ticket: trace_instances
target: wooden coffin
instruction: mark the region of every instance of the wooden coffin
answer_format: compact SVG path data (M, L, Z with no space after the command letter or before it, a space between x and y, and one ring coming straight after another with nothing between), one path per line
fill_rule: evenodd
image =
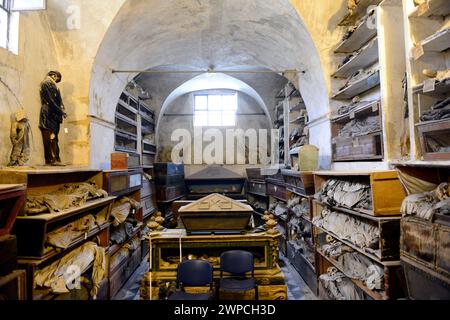
M263 181L265 180L265 176L262 175L262 173L261 168L247 168L246 171L248 180L252 180Z
M26 280L26 270L17 270L3 277L0 277L0 300L5 301L23 301L27 299Z
M334 138L332 142L333 150L333 161L347 161L370 160L382 160L384 156L383 153L383 149L381 132L371 134L364 136L352 138L344 138L338 137Z
M262 196L266 196L266 185L265 181L257 182L259 181L248 181L247 184L247 190L249 193L258 195Z
M130 277L139 266L142 261L141 258L141 249L140 247L131 254L129 258L125 259L125 260L110 276L110 298L112 299L119 291L125 284Z
M253 211L250 206L218 194L212 194L193 203L185 206L179 209L179 214L188 234L217 233L228 234L239 233L245 231L249 224Z
M0 277L5 276L13 272L17 267L17 240L16 236L7 235L0 238Z
M282 201L287 201L287 192L286 185L283 183L275 183L271 180L267 180L267 195L273 197Z
M445 277L431 269L428 268L422 264L417 262L417 261L404 256L401 262L404 271L409 299L414 300L450 300L450 278Z
M314 184L314 176L312 172L301 172L290 170L284 170L283 168L282 172L284 179L287 188L292 190L296 193L302 195L314 195L315 191Z
M130 168L140 167L140 157L138 154L124 153L121 152L111 153L111 170L126 170Z
M186 189L184 185L179 185L181 186L165 187L161 187L157 186L156 189L157 202L170 202L178 199L186 195Z
M185 173L184 168L184 164L164 163L155 163L154 166L154 170L155 176L168 176L172 175L183 174Z
M421 264L439 274L450 279L450 227L448 224L434 223L414 217L407 217L402 219L401 224L401 252L402 256Z
M154 197L150 196L151 197L144 198L141 200L141 204L143 211L143 217L144 219L151 215L155 212L157 207L156 204Z
M245 178L231 171L220 166L211 166L186 178L186 185L190 194L209 194L213 193L230 194L241 194L245 183Z
M417 124L417 128L419 132L421 145L424 160L450 160L450 119L445 120L433 121ZM434 150L431 145L436 143L437 141L442 147L442 151L438 150Z
M142 157L142 165L145 166L153 166L155 162L155 155L145 154L143 154Z
M155 176L155 185L165 187L170 186L174 186L183 185L184 183L184 174L177 174L175 175L159 175Z
M23 185L0 185L0 237L10 234L17 217L23 209L25 202L25 191L26 187Z
M153 181L150 181L144 178L142 184L141 193L141 197L144 198L148 197L155 194L156 192L155 185Z
M315 293L317 293L317 277L316 272L314 267L304 256L300 251L296 250L294 246L291 242L287 242L287 256L291 263L302 278L307 284L311 290Z
M109 195L118 196L122 196L141 189L142 185L142 169L137 169L135 170L111 171L105 171L103 181L103 188L107 191Z

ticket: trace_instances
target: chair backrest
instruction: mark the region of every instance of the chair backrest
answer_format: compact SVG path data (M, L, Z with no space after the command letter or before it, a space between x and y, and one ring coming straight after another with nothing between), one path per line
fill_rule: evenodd
M221 271L229 273L233 275L237 275L244 276L248 272L254 272L254 258L253 254L247 251L237 250L233 251L228 251L222 254L220 259L220 263Z
M210 285L213 281L213 266L208 261L200 260L187 260L179 264L177 271L177 283L182 284L185 286L203 286Z

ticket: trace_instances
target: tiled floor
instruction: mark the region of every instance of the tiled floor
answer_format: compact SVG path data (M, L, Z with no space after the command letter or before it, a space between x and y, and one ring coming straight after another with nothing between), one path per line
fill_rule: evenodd
M285 275L288 288L288 300L316 300L317 298L292 266L286 261L284 257L280 257L280 266ZM144 261L118 294L115 296L114 300L139 300L140 298L139 294L140 282L148 268L148 261L144 259Z

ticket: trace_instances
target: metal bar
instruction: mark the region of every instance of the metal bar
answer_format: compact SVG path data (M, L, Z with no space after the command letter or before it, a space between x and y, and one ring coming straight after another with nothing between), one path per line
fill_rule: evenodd
M305 71L293 70L285 70L281 71L269 70L249 70L245 71L235 70L171 70L120 70L112 69L112 73L136 73L159 74L199 74L208 73L243 74L269 74L276 73L280 74L293 73L305 73Z
M180 117L184 116L188 117L191 116L195 116L195 114L191 113L185 113L183 114L165 114L162 116L169 117ZM264 113L237 113L236 116L266 116L266 114Z

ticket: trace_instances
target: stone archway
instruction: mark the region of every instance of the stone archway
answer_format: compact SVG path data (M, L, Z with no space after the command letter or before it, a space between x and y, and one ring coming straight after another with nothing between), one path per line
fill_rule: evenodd
M212 66L219 70L243 65L258 66L275 71L296 69L304 71L300 76L300 89L312 120L319 118L328 112L327 90L318 52L304 24L288 0L276 0L272 1L256 0L237 1L229 0L185 0L181 6L177 0L128 0L124 4L109 28L97 54L92 73L90 92L90 114L108 122L113 122L115 105L126 84L139 73L113 74L112 69L145 70L162 65L186 65L199 70L207 70ZM102 137L102 148L91 148L92 165L96 166L107 163L114 139L112 129L107 132L106 128L99 124L91 124L91 144L99 145L94 140ZM111 141L111 146L104 141Z

